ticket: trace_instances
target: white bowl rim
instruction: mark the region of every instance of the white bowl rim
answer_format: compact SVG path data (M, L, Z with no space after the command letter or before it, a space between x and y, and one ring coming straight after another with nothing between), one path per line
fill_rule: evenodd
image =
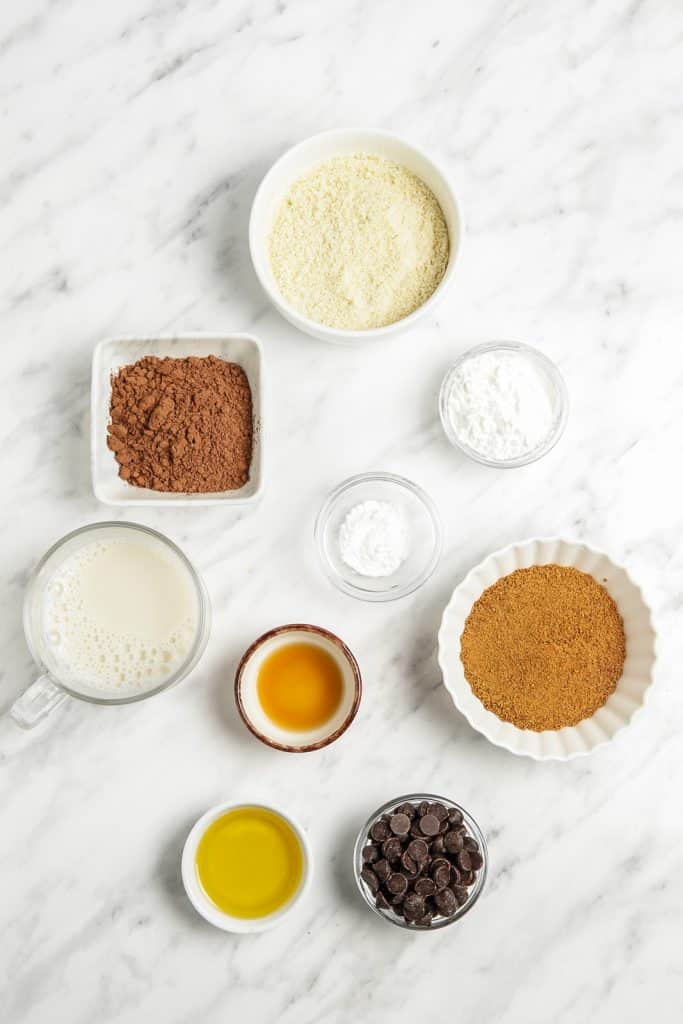
M191 828L183 847L181 862L181 875L186 894L195 909L207 922L224 931L242 934L266 931L280 923L304 898L310 889L313 871L313 858L311 846L304 830L295 818L274 805L257 801L226 801L211 807L200 816ZM243 919L234 917L220 910L203 892L196 876L196 852L200 841L208 826L227 812L243 808L256 808L269 811L281 818L293 829L301 846L303 857L303 877L298 889L289 901L277 911L264 917Z
M334 128L306 137L288 148L278 156L263 176L252 201L248 233L251 262L260 284L270 301L294 324L313 336L335 343L345 343L379 339L391 333L397 333L412 326L416 320L435 307L452 281L456 267L461 262L461 253L465 235L465 222L461 204L451 183L450 178L439 163L423 149L402 136L387 131L362 128ZM390 324L365 330L336 329L304 316L271 287L261 272L256 252L259 244L256 239L255 212L261 201L263 193L282 161L317 141L340 139L349 136L365 136L368 140L377 139L393 142L406 147L431 166L448 194L455 210L458 226L457 243L454 248L449 234L449 260L443 276L434 291L427 300L405 317Z
M537 761L567 761L590 755L622 735L642 713L649 699L656 677L659 658L659 637L651 603L647 600L642 587L633 577L628 569L607 552L581 540L556 535L533 537L511 543L488 554L468 571L455 587L444 609L437 636L437 659L442 675L443 684L457 709L473 729L485 737L489 742L517 756L528 757ZM634 711L630 719L611 736L605 738L588 748L565 753L551 752L543 753L527 750L515 750L509 744L491 735L486 727L473 721L466 709L461 706L457 694L446 684L447 669L442 659L443 639L446 618L456 592L467 584L489 561L503 557L507 552L533 544L547 544L561 543L575 548L579 548L599 557L606 558L617 569L623 571L631 583L637 590L648 615L653 637L653 659L648 686L644 692L641 705ZM520 729L519 733L531 732L535 737L544 734Z

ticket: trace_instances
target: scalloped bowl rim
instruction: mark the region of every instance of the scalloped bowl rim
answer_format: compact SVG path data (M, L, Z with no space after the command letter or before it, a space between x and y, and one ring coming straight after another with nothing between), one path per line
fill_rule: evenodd
M557 536L536 537L514 542L491 553L470 569L454 589L444 609L437 637L438 661L445 687L456 707L473 729L485 736L490 742L517 756L526 756L538 761L554 760L565 761L590 754L612 741L639 717L647 703L655 680L659 654L657 629L651 605L644 595L642 587L633 578L630 572L609 554L585 542ZM622 573L637 593L651 632L651 659L647 683L643 691L641 702L632 712L629 719L618 726L611 734L597 739L593 744L569 751L557 749L556 739L563 733L573 732L578 726L555 731L538 732L518 729L510 723L505 723L519 738L520 743L526 742L537 749L517 749L503 738L492 734L483 716L491 714L474 696L465 677L460 658L460 634L457 638L457 660L451 654L447 662L443 649L454 644L452 635L446 633L448 617L460 592L468 588L476 577L486 569L513 552L528 548L532 545L563 545L575 551L582 551L598 559L606 559L615 570ZM477 710L483 713L478 721L464 705L458 690L466 688L476 702ZM544 751L540 749L541 737L553 737L553 749ZM548 561L534 561L531 565L552 564ZM457 676L456 686L453 682L453 673ZM596 711L596 715L605 709L606 705ZM503 572L496 578L501 578L509 572ZM592 722L591 717L583 722Z

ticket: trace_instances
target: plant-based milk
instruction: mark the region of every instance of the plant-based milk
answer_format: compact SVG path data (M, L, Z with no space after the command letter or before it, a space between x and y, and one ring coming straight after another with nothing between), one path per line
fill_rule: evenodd
M122 531L89 541L69 555L57 568L44 587L41 612L42 642L46 663L60 681L78 691L100 697L122 698L159 687L185 663L195 641L199 619L199 604L194 580L182 559L156 537L132 531Z

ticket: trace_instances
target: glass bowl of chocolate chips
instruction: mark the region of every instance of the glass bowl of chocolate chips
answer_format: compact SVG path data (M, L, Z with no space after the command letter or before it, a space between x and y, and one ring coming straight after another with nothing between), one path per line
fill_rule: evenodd
M456 803L440 796L419 793L399 797L385 804L371 815L359 833L354 850L354 873L359 890L368 906L382 918L398 926L412 930L431 930L451 924L468 912L477 900L485 884L488 862L486 841L477 823L466 810Z

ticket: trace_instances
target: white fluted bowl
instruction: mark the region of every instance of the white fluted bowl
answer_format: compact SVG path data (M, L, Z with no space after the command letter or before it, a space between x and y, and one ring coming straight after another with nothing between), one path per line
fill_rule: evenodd
M542 760L567 760L589 753L609 741L632 721L644 704L653 680L656 657L656 637L651 611L640 589L625 570L604 554L584 544L556 538L519 542L493 553L469 572L455 590L444 612L438 638L438 656L444 683L456 706L472 726L493 743L515 754ZM486 708L473 693L465 677L460 656L460 640L466 620L474 604L486 589L502 577L518 569L547 564L556 564L575 568L593 576L612 596L623 618L626 642L626 656L623 673L615 689L604 706L576 726L538 732L520 729L500 719Z

